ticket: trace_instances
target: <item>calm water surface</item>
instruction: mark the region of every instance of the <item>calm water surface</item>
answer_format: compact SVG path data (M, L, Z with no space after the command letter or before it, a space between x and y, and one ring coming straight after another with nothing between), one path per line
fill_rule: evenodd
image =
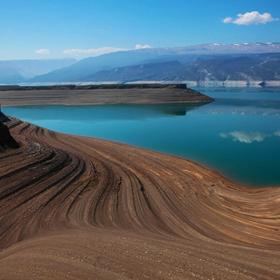
M112 105L90 106L43 106L9 107L4 108L4 112L41 126L57 131L81 135L98 137L135 145L192 159L216 169L233 179L254 186L280 185L280 90L236 89L227 90L223 89L204 89L200 91L216 98L215 102L204 106L174 105Z

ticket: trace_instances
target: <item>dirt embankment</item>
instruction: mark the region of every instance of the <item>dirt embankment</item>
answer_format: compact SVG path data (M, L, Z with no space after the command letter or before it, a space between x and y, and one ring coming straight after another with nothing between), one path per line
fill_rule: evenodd
M22 144L18 150L8 149L0 155L0 279L175 279L280 279L280 218L279 211L280 189L250 189L234 184L213 171L186 160L120 144L104 141L55 133L17 120L11 120L7 124L16 140Z
M172 103L205 103L212 102L213 99L194 90L188 88L184 85L123 85L77 86L65 85L63 86L19 87L12 86L0 87L0 98L2 105L8 105L12 106L21 105L83 105L106 104L149 104Z

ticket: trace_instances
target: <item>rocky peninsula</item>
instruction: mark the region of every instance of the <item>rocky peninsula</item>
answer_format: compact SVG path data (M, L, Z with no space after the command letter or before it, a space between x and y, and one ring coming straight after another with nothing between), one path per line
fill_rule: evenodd
M192 89L187 88L185 84L110 84L106 85L65 85L43 86L0 86L0 98L2 105L11 105L15 106L20 105L85 105L108 104L149 104L172 103L207 103L213 101L213 99L198 92Z

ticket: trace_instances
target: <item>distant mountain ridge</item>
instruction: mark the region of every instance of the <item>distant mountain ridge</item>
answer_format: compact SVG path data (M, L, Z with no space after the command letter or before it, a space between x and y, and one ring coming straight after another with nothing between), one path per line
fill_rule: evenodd
M279 61L280 43L263 43L221 44L214 43L193 46L170 48L150 48L134 50L121 51L83 59L78 62L72 59L50 60L31 60L9 61L0 61L0 84L37 83L48 83L52 84L61 83L98 82L115 81L122 82L144 80L150 81L155 80L171 81L188 80L200 81L229 80L256 80L260 81L271 80L279 81Z
M32 60L27 59L25 60L12 60L0 61L0 83L22 83L35 76L48 73L57 69L68 66L76 62L76 59L48 59Z
M209 56L200 57L192 61L185 62L173 61L154 63L150 63L123 67L115 68L108 70L98 72L86 78L85 81L104 81L102 82L111 81L127 82L138 81L192 81L239 81L243 80L248 81L276 81L280 80L280 53L278 54L258 54L254 55L250 54L240 55L231 55Z
M188 72L186 65L190 64L194 65L201 59L206 63L205 58L215 64L219 63L221 56L227 56L236 59L237 55L248 55L270 53L280 53L280 43L263 43L249 44L246 43L242 44L232 44L228 45L220 44L209 44L185 47L177 48L168 48L146 49L126 51L122 51L84 59L67 67L62 68L43 75L40 75L29 80L31 82L54 82L52 83L69 82L96 81L108 81L112 79L114 81L133 80L137 78L136 73L131 73L131 78L128 74L119 80L119 74L113 75L112 71L124 67L131 67L130 71L140 71L135 66L139 65L141 67L150 63L150 67L159 63L164 63L167 68L163 74L163 69L159 70L161 73L153 74L151 76L160 77L167 79L171 79L174 75L174 73L167 74L168 71L177 71L176 80L180 76L184 77L187 75L184 71ZM141 74L138 79L142 79L149 74ZM174 63L178 62L176 67L172 66L170 62ZM105 72L112 78L104 77ZM210 73L209 78L217 76ZM196 76L192 78L196 80L200 78ZM196 73L200 72L197 68ZM238 61L244 64L244 61ZM189 71L193 72L193 68ZM124 68L122 71L126 71Z

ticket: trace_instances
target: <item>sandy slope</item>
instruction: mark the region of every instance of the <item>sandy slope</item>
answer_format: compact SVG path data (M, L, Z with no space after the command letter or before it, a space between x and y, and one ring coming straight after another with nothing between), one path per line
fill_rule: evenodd
M280 279L280 189L247 189L232 183L215 172L185 160L124 145L94 139L70 136L56 133L14 120L9 123L12 133L21 144L20 150L8 150L0 154L0 279L236 279Z

